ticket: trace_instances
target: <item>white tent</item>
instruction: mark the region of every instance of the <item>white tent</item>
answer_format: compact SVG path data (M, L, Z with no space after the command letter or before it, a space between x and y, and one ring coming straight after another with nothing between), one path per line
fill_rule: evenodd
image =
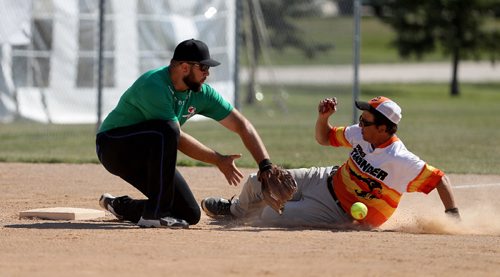
M97 119L97 57L99 0L0 0L0 42L1 46L0 97L0 121L8 121L18 117L42 122L63 123L95 123ZM227 100L234 104L235 96L234 72L236 68L235 49L235 0L105 0L103 70L103 93L102 110L104 116L111 111L121 95L141 73L169 63L174 48L180 41L191 38L199 39L207 43L214 58L223 64L211 70L209 81Z

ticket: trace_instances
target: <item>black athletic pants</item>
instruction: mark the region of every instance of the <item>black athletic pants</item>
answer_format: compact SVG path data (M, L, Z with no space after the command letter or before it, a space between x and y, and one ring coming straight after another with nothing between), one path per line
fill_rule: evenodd
M153 219L168 216L186 220L189 224L193 225L199 222L201 214L200 209L188 185L176 168L177 149L180 130L175 122L162 120L152 120L129 126L122 127L99 133L96 139L96 150L99 160L109 172L120 177L135 187L146 196L148 200L136 200L126 196L119 197L114 201L113 206L116 212L124 217L123 219L137 223L141 216L147 219Z

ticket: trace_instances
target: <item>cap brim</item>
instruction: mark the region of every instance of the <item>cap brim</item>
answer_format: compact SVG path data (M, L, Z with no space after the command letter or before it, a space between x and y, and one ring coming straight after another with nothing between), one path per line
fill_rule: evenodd
M355 104L358 109L363 110L370 110L371 108L370 104L366 102L360 101L355 101Z
M199 62L200 64L207 65L211 67L214 67L220 65L220 62L216 61L212 59L207 59L209 60L203 60Z

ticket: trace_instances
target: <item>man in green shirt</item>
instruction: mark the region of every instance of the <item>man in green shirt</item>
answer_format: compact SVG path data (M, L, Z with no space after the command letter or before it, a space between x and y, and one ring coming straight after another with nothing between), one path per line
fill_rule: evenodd
M267 168L270 163L268 152L253 125L239 112L210 86L204 83L209 74L209 68L221 64L211 58L206 44L199 40L191 39L182 42L176 47L170 65L149 71L140 76L122 96L113 111L105 119L96 135L96 150L99 160L109 172L122 178L143 193L148 199L133 199L127 196L115 197L107 193L103 194L99 201L100 205L120 219L133 222L142 227L186 228L197 223L201 215L200 209L187 183L176 168L177 149L196 160L216 165L224 175L230 185L237 185L244 177L233 161L242 154L223 155L204 145L193 137L182 131L181 126L196 113L215 120L228 129L238 134L244 144L261 168Z

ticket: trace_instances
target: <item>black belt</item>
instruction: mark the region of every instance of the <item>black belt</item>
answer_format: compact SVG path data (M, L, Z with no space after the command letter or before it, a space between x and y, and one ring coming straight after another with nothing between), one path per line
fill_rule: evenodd
M338 166L334 166L329 174L329 175L327 179L327 187L333 199L336 204L340 209L342 211L347 214L337 197L334 191L333 184L333 177L337 171L339 167Z

